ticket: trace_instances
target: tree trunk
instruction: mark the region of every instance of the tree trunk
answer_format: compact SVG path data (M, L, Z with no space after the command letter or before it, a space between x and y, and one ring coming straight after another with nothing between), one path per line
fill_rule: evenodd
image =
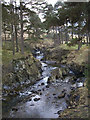
M56 25L56 44L58 45L59 44L58 35L58 30Z
M78 43L78 50L80 50L81 46L82 46L80 40Z
M6 31L4 31L4 38L6 44Z
M53 35L54 33L54 25L53 27Z
M57 35L57 27L55 25L55 29Z
M53 34L54 44L55 42L55 36L54 29L54 25L53 28Z
M90 45L90 31L88 34L88 45Z
M17 16L15 16L15 22L14 20L15 24L15 34L16 46L16 52L19 52L18 43L17 30ZM16 15L17 13L17 8L15 11ZM16 6L16 0L15 2L15 8Z
M61 44L63 44L63 36L62 27L61 30Z
M78 39L80 39L80 33L78 31Z
M15 50L14 37L14 27L15 26L11 25L11 30L12 28L11 32L12 30L11 35L12 43L13 55L15 55Z
M21 30L21 54L24 54L24 44L23 31L23 17L22 4L22 0L20 0L20 18Z
M67 21L66 24L66 32L65 30L66 37L66 45L68 42L68 32L67 25Z
M16 52L19 52L18 43L17 31L17 26L15 24L15 34L16 46Z
M88 38L89 35L87 30L86 38L87 42L87 47L89 42L88 40L89 36Z
M4 24L4 40L6 44L6 33L5 22Z
M90 8L88 5L88 20L87 19L88 23L87 21L88 24L88 28L87 26L88 32L88 40L90 45ZM89 6L90 2L89 1L89 5L88 3Z
M82 45L82 41L81 43L82 39L83 38L79 38L78 41L78 49L79 51Z
M28 32L28 39L30 39L30 33L29 28L27 34Z
M68 42L68 37L67 28L66 31L66 45Z
M72 40L73 38L73 27L74 27L72 22Z
M59 42L61 45L60 33L60 28L58 26L59 34Z
M12 1L10 1L11 6L10 10L11 14L11 35L12 47L13 55L15 55L15 50L14 37L14 28L13 21L14 23L13 18L14 11Z
M78 22L78 39L80 39L80 22Z

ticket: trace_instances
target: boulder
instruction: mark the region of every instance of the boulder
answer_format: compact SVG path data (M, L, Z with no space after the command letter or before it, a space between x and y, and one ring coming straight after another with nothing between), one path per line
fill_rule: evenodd
M17 59L12 60L11 64L12 66L12 71L11 71L8 73L4 75L3 74L3 79L4 83L3 81L3 86L5 85L9 87L11 90L13 87L13 90L22 89L22 88L27 86L30 85L34 84L36 81L41 75L41 64L39 60L38 62L38 60L34 58L32 54L28 55L28 56ZM3 88L3 92L7 90ZM8 81L9 79L9 83Z
M44 85L44 83L41 83L41 85Z
M18 111L18 108L14 107L13 106L12 111Z
M47 83L50 84L52 78L51 75L48 79Z
M39 98L34 98L34 101L39 101L41 99Z
M33 90L30 92L37 94L38 94L38 91L34 90Z
M48 83L53 82L55 82L55 80L60 78L63 79L62 72L63 71L59 68L55 68L57 69L52 70L51 75L48 79Z
M73 84L75 84L77 79L76 76L72 75L74 76L70 77L69 81Z
M46 88L49 88L49 85L46 85Z
M61 68L63 78L64 76L68 76L69 72L69 69L66 67L62 67L64 68Z
M41 89L37 90L40 91L41 91Z
M67 93L63 93L59 95L58 98L64 98L66 94Z
M31 97L29 100L30 101L32 101Z
M34 106L34 104L29 105L32 106Z
M39 92L39 95L42 95L42 92Z
M52 69L51 75L48 80L48 83L56 81L57 79L61 79L66 78L64 77L69 75L69 69L65 67L60 67L62 68L57 68L53 70Z
M83 77L84 76L85 66L83 65L79 65L73 62L70 64L69 63L69 67L71 71L73 71L74 74L78 77Z

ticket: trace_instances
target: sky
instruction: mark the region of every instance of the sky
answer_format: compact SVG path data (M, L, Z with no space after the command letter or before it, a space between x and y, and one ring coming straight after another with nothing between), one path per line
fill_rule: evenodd
M46 1L50 4L52 4L54 7L54 5L58 0L45 0ZM72 2L89 2L90 0L69 0ZM10 2L10 0L5 0L6 2ZM59 0L60 1L68 1L66 0ZM15 1L19 1L21 0L17 0ZM12 1L13 1L14 0L12 0Z
M54 7L54 4L59 0L45 0L48 4L52 4ZM41 21L43 21L43 17L42 14L39 14L39 16L41 19ZM10 2L10 0L5 0L6 2ZM19 1L21 0L17 0L17 4L19 4ZM12 1L13 1L14 0L12 0Z
M50 4L54 5L58 0L44 0L46 1ZM6 2L10 2L10 0L5 0ZM21 0L16 0L19 1Z
M46 1L50 4L54 5L58 0L44 0Z

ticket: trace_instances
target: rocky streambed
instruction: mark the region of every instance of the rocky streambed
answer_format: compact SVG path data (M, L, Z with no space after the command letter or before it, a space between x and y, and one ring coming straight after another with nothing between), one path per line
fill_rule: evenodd
M62 112L71 105L69 102L70 99L72 95L72 91L74 91L79 87L83 87L84 85L85 78L80 76L81 77L76 77L75 73L68 68L64 65L57 65L55 67L55 61L48 61L42 60L44 56L44 54L40 51L36 50L35 55L36 59L37 59L40 61L42 70L42 73L38 82L37 80L35 84L29 86L23 90L19 92L18 96L13 99L12 101L10 98L10 103L8 103L8 105L11 104L11 108L6 115L4 113L3 117L14 118L58 118L60 113ZM74 97L76 101L73 102L75 102L79 101L79 95L77 95ZM15 104L16 103L18 104Z

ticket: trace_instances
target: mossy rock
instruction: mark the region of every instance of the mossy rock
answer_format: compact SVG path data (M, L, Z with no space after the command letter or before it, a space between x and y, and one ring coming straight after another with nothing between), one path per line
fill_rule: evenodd
M55 68L57 69L52 70L51 75L48 80L48 84L50 82L54 82L55 80L60 78L63 79L62 72L60 68Z
M11 73L7 74L7 75L3 77L2 82L4 82L4 84L10 86L14 83L15 83L15 75L12 73Z
M16 84L18 83L20 86L23 82L26 83L21 86L21 88L25 86L25 84L27 84L27 80L30 80L29 84L31 84L35 83L38 78L40 77L41 73L40 68L41 70L41 65L39 61L35 59L31 54L30 56L24 57L26 58L21 58L20 60L20 58L16 60L13 60L11 64L12 64L12 69L14 70L4 76L3 79L3 85L6 85L10 87L10 88Z
M70 77L69 81L73 84L75 84L77 79L76 76L75 77L74 75Z
M68 76L69 72L69 69L65 67L66 68L61 68L62 74L62 76Z

